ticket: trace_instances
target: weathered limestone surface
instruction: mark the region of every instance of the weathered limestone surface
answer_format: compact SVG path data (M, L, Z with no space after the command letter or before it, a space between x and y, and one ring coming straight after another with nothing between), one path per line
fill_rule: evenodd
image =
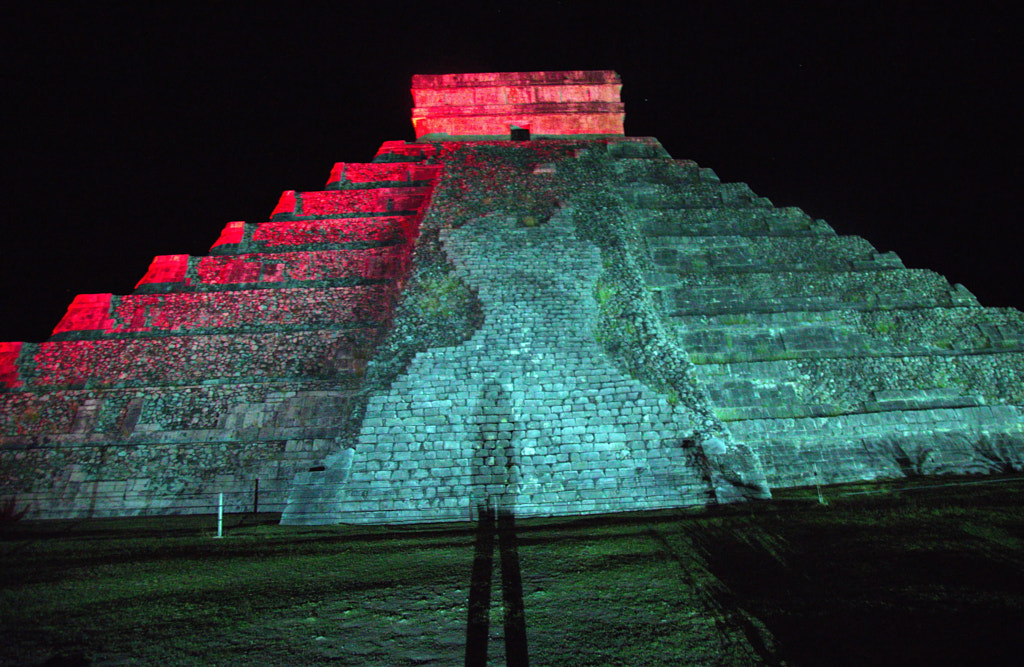
M905 268L893 253L880 254L862 238L838 236L824 221L814 221L797 209L778 209L740 184L720 184L712 172L685 161L657 165L651 160L620 161L622 198L643 227L649 243L647 281L696 367L719 417L725 420L733 437L758 451L772 487L932 473L1001 471L1024 468L1024 314L1012 309L982 308L962 285L953 286L932 271Z
M417 78L417 103L451 135L504 135L515 121L575 138L549 141L385 142L372 164L338 163L322 192L285 191L267 223L229 222L207 257L157 256L132 295L79 295L47 342L0 344L0 498L43 518L213 511L217 492L227 492L228 511L251 510L257 478L262 511L282 511L285 523L382 523L471 519L483 504L513 509L517 516L575 514L696 505L766 496L768 488L932 473L1024 471L1024 312L982 307L967 290L928 270L912 269L858 237L842 236L797 208L777 208L741 183L721 183L712 171L669 156L654 139L622 137L617 75L606 72L486 74ZM408 302L428 311L397 316Z
M413 76L412 92L414 100L413 125L418 139L449 137L507 138L512 127L527 129L534 135L550 136L623 134L624 107L620 100L621 80L613 71L553 71L549 72L481 73Z
M332 172L328 192L290 193L291 210L278 209L275 221L259 224L229 223L208 257L158 256L132 295L78 295L48 342L0 344L0 495L29 510L28 517L48 518L216 511L217 494L224 493L227 511L281 511L294 475L331 453L368 358L391 318L392 306L408 270L409 255L437 169L388 152L388 162L377 165L338 164Z
M507 509L522 517L660 508L706 503L714 496L685 440L694 438L690 416L612 366L591 334L597 307L592 293L600 268L600 255L595 245L575 239L570 216L563 212L541 227L517 227L514 220L496 214L447 232L443 244L459 275L477 291L486 315L484 326L463 345L421 353L389 391L371 398L356 447L331 460L332 469L307 475L300 481L311 488L286 511L284 522L295 523L469 520L482 505Z

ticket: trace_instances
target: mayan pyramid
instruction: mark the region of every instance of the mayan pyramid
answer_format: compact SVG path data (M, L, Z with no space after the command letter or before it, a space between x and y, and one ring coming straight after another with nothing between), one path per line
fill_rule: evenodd
M0 343L0 499L39 518L212 512L222 492L229 512L280 512L286 524L470 521L484 507L503 508L523 517L657 509L770 497L771 488L928 474L1000 472L1024 468L1024 313L982 307L966 289L931 271L905 268L899 259L794 208L777 208L741 183L721 183L711 170L671 157L654 138L625 136L619 77L609 70L415 76L412 83L415 141L386 141L371 163L337 163L322 191L285 191L267 223L229 222L206 256L159 255L131 295L79 294L45 343Z

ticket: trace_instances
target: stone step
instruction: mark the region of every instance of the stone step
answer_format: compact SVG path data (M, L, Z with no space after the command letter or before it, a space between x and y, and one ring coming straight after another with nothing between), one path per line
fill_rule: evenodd
M971 393L963 393L959 390L942 388L905 390L888 392L868 392L852 405L848 399L841 402L801 402L799 396L804 393L803 388L796 382L783 382L772 384L747 381L734 381L707 386L707 393L715 408L716 415L725 422L730 422L753 419L776 419L832 416L896 410L914 410L944 408L975 407L987 404L984 397ZM879 393L886 393L905 398L884 401L870 400Z
M356 381L360 362L375 343L378 331L370 329L340 330L269 333L242 333L215 335L172 335L156 338L117 338L75 341L48 341L32 346L32 356L22 353L18 362L18 371L25 388L55 388L123 386L143 386L252 381L257 379L276 380L303 379L318 380L336 378L341 385Z
M368 247L412 242L418 230L419 216L406 214L363 217L328 218L323 219L271 221L257 224L240 222L229 223L209 251L213 255L240 254L269 251L286 252L295 250L342 249L353 247Z
M789 358L801 358L810 356L861 355L873 353L893 353L897 350L891 345L850 328L830 326L805 326L780 329L740 328L734 327L691 329L681 327L676 330L676 338L690 356L691 361L699 364L776 358L782 356Z
M744 312L776 312L788 310L832 310L848 308L903 308L963 305L978 306L976 299L960 286L952 286L939 274L924 270L884 270L878 271L794 272L769 272L677 275L671 285L657 285L661 307L667 316L710 315Z
M1012 380L1024 370L1024 355L1019 352L993 352L976 354L966 354L841 357L827 357L696 365L697 374L716 408L759 407L785 410L798 405L829 405L832 412L857 412L880 409L876 392L929 390L944 390L955 396L979 397L982 401L993 404L1009 402L1024 404L1024 388Z
M794 271L817 270L859 270L903 268L902 262L893 254L880 254L865 240L856 236L800 237L787 237L700 236L696 237L656 237L648 240L648 254L657 272L680 273L708 273L753 272L775 270Z
M144 278L136 285L136 291L144 294L174 292L187 292L260 287L303 287L315 282L317 286L343 285L368 281L401 280L405 275L411 248L403 244L370 248L327 250L297 250L292 252L258 253L196 257L182 255L157 257Z
M423 165L416 163L352 163L338 162L333 167L324 189L354 189L372 187L383 187L401 185L423 185L435 180L441 168L440 165Z
M0 389L11 388L16 388L21 386L21 380L17 362L22 350L23 342L0 342Z
M744 183L734 183L722 184L703 181L692 183L667 185L648 183L638 183L618 186L614 191L630 206L646 211L663 211L686 210L694 208L718 207L764 209L773 210L773 204L766 198L758 197Z
M865 412L886 412L896 410L912 410L959 407L971 407L983 405L984 401L981 397L961 394L961 390L953 388L917 388L913 389L871 391L872 400L865 403Z
M30 506L32 517L40 519L94 518L116 516L143 516L189 514L216 514L219 495L223 493L225 513L240 515L254 510L255 482L259 480L258 511L263 512L281 512L291 479L296 473L309 467L310 457L322 453L314 446L306 456L286 453L284 441L250 442L231 439L217 441L158 443L119 447L114 455L109 444L83 445L63 449L36 449L37 465L59 469L62 473L17 494L18 503ZM19 471L20 467L8 451L0 451L0 465L7 471Z
M678 186L682 184L695 184L701 181L700 168L692 161L683 161L666 158L637 158L619 157L612 165L612 172L616 181L623 183L629 183L652 184Z
M431 143L409 142L400 140L384 141L373 159L373 163L414 162L420 162L435 157L438 151L437 146Z
M655 137L634 137L620 136L608 139L605 144L608 156L616 160L641 158L646 159L670 159L672 158Z
M361 217L369 215L398 214L407 214L419 212L428 200L433 187L412 186L346 190L311 191L307 192L285 191L282 195L277 206L270 216L272 221L341 217Z
M210 437L230 438L231 434L222 431L243 427L245 418L261 427L314 429L334 423L347 414L353 392L339 390L334 382L317 383L288 381L262 380L254 382L98 389L56 389L45 392L0 392L0 434L0 448L17 449L29 442L38 444L38 439L27 434L43 434L54 447L65 441L69 444L93 441L108 445L112 439L130 438L132 442L206 440ZM282 430L276 437L286 437Z
M838 345L848 345L853 354L947 354L952 352L1024 350L1024 313L1015 310L973 307L877 310L834 310L676 317L669 320L676 331L676 335L695 363L718 363L744 360L733 355L737 350L752 354L759 350L770 355L790 351L821 349L824 356L835 356L836 346L830 342L834 338Z
M795 271L789 270L707 273L672 273L672 281L652 286L680 293L684 298L687 292L731 291L746 298L769 300L775 297L833 295L842 300L859 302L865 294L883 295L887 293L935 295L948 295L954 288L939 274L925 269L895 269L874 271L841 270L837 271L821 270Z
M1018 404L927 409L895 410L858 414L780 419L758 419L730 422L729 427L734 439L756 445L771 485L781 487L839 483L925 474L1004 472L1008 463L1021 464L1020 453L1024 443L1024 410Z
M202 257L195 264L194 276L190 282L194 285L228 285L236 283L257 283L266 282L301 285L302 281L326 281L353 278L376 280L399 278L405 274L411 248L404 245L353 250L305 251Z
M823 221L816 221L796 207L780 208L738 208L707 205L683 210L637 210L631 212L639 222L641 234L649 238L661 237L738 235L749 236L835 236L835 231Z
M55 334L87 331L92 335L158 332L195 333L227 333L232 331L281 330L315 330L373 326L383 326L390 317L392 305L396 295L393 287L386 285L367 285L354 287L303 289L269 289L214 292L119 296L111 299L106 328L100 330L76 329L77 322L67 316L55 330Z

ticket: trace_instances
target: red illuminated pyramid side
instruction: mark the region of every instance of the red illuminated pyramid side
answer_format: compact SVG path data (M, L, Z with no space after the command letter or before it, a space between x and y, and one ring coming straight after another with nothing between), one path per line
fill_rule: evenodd
M432 147L388 141L372 163L337 163L323 191L285 191L267 223L229 222L206 256L166 255L156 257L132 294L78 294L48 340L41 343L0 343L0 468L5 475L0 494L30 507L29 516L45 518L210 511L214 491L224 491L232 504L251 502L253 485L259 486L265 508L275 510L294 474L324 454L373 350L389 324L395 302L408 273L412 249L440 166L427 163Z
M334 169L325 191L284 193L269 222L258 224L229 222L207 256L168 255L156 257L132 295L90 294L77 296L49 339L28 359L17 342L0 348L0 379L9 387L53 388L158 384L206 380L220 373L227 377L302 377L307 369L283 362L279 349L281 338L321 337L323 331L351 330L347 346L372 344L377 330L386 322L408 266L412 244L437 168L415 163L339 164ZM275 351L271 359L258 355L233 356L223 335L244 336L261 351ZM334 355L348 356L345 343ZM170 345L168 337L181 338Z

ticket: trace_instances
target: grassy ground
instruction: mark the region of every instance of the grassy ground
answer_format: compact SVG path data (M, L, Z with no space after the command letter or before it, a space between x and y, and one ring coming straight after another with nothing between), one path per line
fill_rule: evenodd
M485 559L492 546L472 525L406 528L285 528L274 525L274 516L232 518L225 539L214 539L211 517L16 523L0 527L0 665L33 664L153 665L464 664L470 594L489 593L490 618L482 621L490 664L504 664L503 607L522 609L530 658L534 665L678 665L682 664L901 665L1019 664L1024 624L1024 478L944 479L826 488L827 505L820 505L814 490L783 491L772 502L694 512L620 515L576 520L523 521L494 545L492 580L474 580L474 553ZM521 593L501 577L513 557L521 570Z

